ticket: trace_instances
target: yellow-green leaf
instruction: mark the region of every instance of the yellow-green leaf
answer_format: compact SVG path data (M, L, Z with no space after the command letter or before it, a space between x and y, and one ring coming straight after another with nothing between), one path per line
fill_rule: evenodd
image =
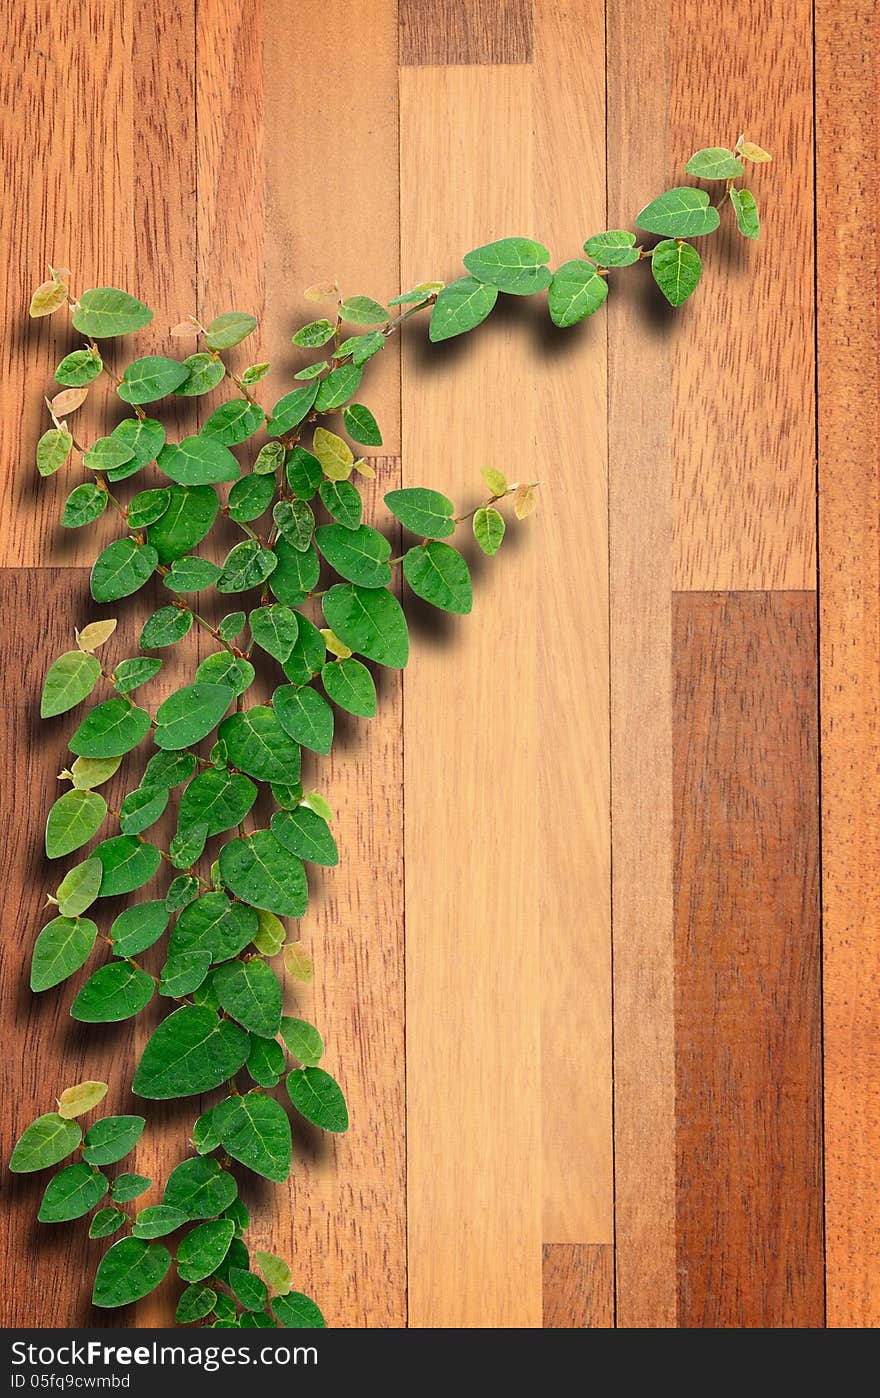
M508 483L506 478L502 472L492 467L482 467L481 474L484 481L495 497L506 494L508 490Z
M58 1115L65 1119L73 1119L86 1113L102 1101L108 1091L108 1084L99 1081L87 1080L62 1092L58 1100Z
M349 478L354 462L354 456L348 444L340 437L324 428L320 427L315 430L313 441L313 449L325 475L331 480L340 481Z
M82 630L76 630L76 640L78 648L83 652L92 653L109 639L117 627L117 619L107 619L87 624Z

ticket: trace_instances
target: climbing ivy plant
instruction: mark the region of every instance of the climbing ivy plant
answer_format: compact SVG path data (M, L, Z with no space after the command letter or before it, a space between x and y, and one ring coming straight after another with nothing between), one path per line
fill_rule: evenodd
M307 864L331 867L339 860L329 801L301 781L301 752L330 753L337 709L368 720L378 705L371 666L404 668L410 643L394 571L416 596L451 614L471 611L472 583L465 557L449 540L467 526L485 555L497 554L507 528L502 501L522 520L535 506L537 481L509 482L499 469L484 466L485 499L462 513L445 494L423 485L386 492L387 521L409 538L397 557L385 532L364 521L358 478L373 478L376 468L358 450L382 446L380 426L359 395L367 366L404 322L425 311L434 343L471 331L489 316L500 295L545 294L551 321L563 329L595 313L608 296L610 274L645 261L666 300L678 307L694 292L702 273L695 241L716 231L726 204L746 239L759 236L756 198L739 183L747 162L768 162L770 155L741 137L734 149L704 148L689 160L686 172L721 189L720 199L691 184L666 191L640 211L635 226L660 240L647 247L629 230L606 230L586 239L584 253L551 271L549 250L527 237L505 238L465 254L466 275L448 284L427 281L384 304L326 283L305 293L328 309L292 335L294 346L316 353L281 399L264 406L257 391L268 363L236 370L231 354L258 329L253 315L229 310L203 322L194 314L171 331L196 346L181 360L149 353L122 364L106 343L148 328L154 313L128 292L107 286L73 293L69 271L53 268L30 302L35 318L69 307L78 341L54 371L60 391L47 402L52 423L36 446L39 475L79 472L61 510L64 529L82 529L115 510L122 532L94 559L90 590L96 603L117 604L158 576L168 598L120 647L116 617L86 624L46 674L40 711L47 719L73 710L104 688L72 732L64 790L48 812L44 849L53 861L90 849L65 872L49 900L54 912L32 949L31 989L45 993L84 967L99 944L110 950L72 999L70 1016L84 1023L120 1022L137 1015L157 998L168 1005L135 1066L131 1090L144 1101L219 1094L191 1126L191 1153L169 1174L159 1203L130 1208L153 1182L137 1173L106 1173L134 1149L146 1124L143 1115L99 1116L83 1134L79 1118L99 1106L108 1085L92 1080L67 1089L20 1137L10 1163L13 1172L45 1170L77 1157L49 1179L37 1217L52 1224L91 1214L90 1238L116 1237L98 1263L92 1300L97 1307L125 1306L158 1287L174 1263L182 1283L176 1321L224 1327L323 1326L316 1302L293 1289L291 1270L278 1256L249 1250L242 1236L250 1220L232 1166L281 1183L292 1170L292 1113L328 1133L349 1127L344 1091L321 1063L325 1045L316 1026L284 1013L277 961L295 981L311 979L309 952L287 923L307 913ZM163 669L162 653L184 641L196 627L215 644L186 683L153 708L140 695ZM97 441L81 442L68 421L100 384L131 411ZM205 398L230 384L233 389L192 435L170 441L154 405ZM113 809L102 792L128 753L146 743L151 752L137 782ZM139 893L163 871L169 876L158 892L124 907L105 932L92 912L104 899ZM198 550L224 516L243 534L220 563ZM151 833L171 806L177 819L167 849ZM158 975L138 959L167 935ZM234 608L215 621L203 597L214 591ZM271 672L271 698L252 699L258 669Z

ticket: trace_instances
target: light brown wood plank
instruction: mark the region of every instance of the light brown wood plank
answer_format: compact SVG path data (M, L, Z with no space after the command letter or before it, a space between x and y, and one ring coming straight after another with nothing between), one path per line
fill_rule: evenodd
M616 278L608 302L609 382L609 483L614 1002L614 1045L617 1319L621 1327L659 1328L676 1324L675 1241L675 1101L673 1031L671 659L672 492L669 338L646 307L644 291L637 274ZM668 148L666 95L663 77L669 57L668 8L658 3L636 6L628 1L608 9L608 215L610 227L627 227L649 191L669 177L675 157Z
M479 64L483 65L529 63L533 52L533 0L400 0L400 62L404 65L437 64Z
M614 1328L614 1255L612 1245L562 1245L544 1245L543 1252L543 1328Z
M821 1106L821 1016L818 863L818 760L815 593L677 594L673 609L676 994L677 1231L680 1326L703 1328L807 1328L824 1325Z
M878 343L880 177L876 160L880 90L875 54L868 38L877 19L874 5L857 0L829 4L824 1L817 8L817 171L820 220L818 251L819 493L822 782L826 1196L828 1326L846 1328L880 1326L880 1208L876 1167L880 1122L880 885L880 644L880 379ZM853 247L851 258L840 257L845 246Z
M545 731L554 737L539 766L542 971L542 997L543 1239L545 1243L611 1243L613 1236L613 1183L611 1086L610 771L608 695L608 557L606 316L564 332L543 321L541 339L545 360L532 371L540 400L535 475L542 479L542 566L547 577L566 577L566 586L542 589L538 703ZM604 6L568 0L536 9L534 47L535 119L535 203L528 232L551 248L554 265L577 255L587 234L605 227L605 74L591 60L604 31ZM573 185L562 173L576 165L580 176Z
M668 157L675 184L691 181L681 173L691 152L709 144L733 145L741 131L773 152L773 164L745 167L764 219L758 243L740 238L729 202L723 209L720 233L696 240L705 261L703 281L687 307L666 314L673 421L673 586L679 589L813 588L815 584L815 449L813 263L812 43L810 0L799 0L784 9L770 0L755 0L745 7L734 0L675 0L670 19ZM645 202L663 189L664 170L658 165L643 193ZM717 182L704 186L717 194Z
M301 927L315 957L314 989L290 987L291 1003L320 1027L327 1044L327 1066L345 1088L352 1124L347 1136L331 1138L301 1131L290 1191L277 1188L255 1215L255 1237L293 1259L299 1284L317 1298L332 1326L400 1326L406 1323L403 882L402 685L389 671L380 678L380 715L372 722L338 715L333 757L308 763L309 779L333 802L341 863L314 880L312 906ZM397 30L395 5L363 7L358 24L342 0L291 7L271 3L265 10L262 68L265 109L265 212L266 348L275 368L262 401L289 390L301 357L289 343L293 329L327 310L302 298L306 286L337 276L344 293L389 298L399 290L398 243ZM381 495L399 483L399 350L394 343L368 366L359 396L375 412L383 433L375 485L365 490L365 518L383 518Z
M536 982L546 950L540 945L535 777L538 764L536 587L546 538L545 510L506 543L496 561L477 565L474 614L466 619L424 618L415 628L405 691L408 1149L410 1323L415 1326L541 1326L540 997ZM401 73L402 278L405 284L454 275L464 250L530 225L533 219L532 75L526 67L405 68ZM479 331L447 346L429 347L423 323L406 336L403 379L404 483L431 483L466 510L481 498L480 465L500 465L512 480L534 478L538 355L529 334L529 311L516 302Z

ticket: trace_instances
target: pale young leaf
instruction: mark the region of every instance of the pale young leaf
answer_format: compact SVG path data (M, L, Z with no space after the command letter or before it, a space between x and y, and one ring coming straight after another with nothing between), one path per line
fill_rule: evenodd
M77 645L80 650L87 653L91 653L108 640L117 627L117 619L107 619L88 624L81 630L75 631Z
M192 319L186 319L174 325L169 332L172 337L181 338L190 338L199 336L201 333L201 327L194 323Z
M536 496L535 487L531 484L523 483L518 486L514 495L514 512L518 520L524 519L534 511L536 506Z
M328 801L320 793L314 792L310 792L302 798L301 805L305 806L323 819L329 823L334 819L334 812Z
M67 299L67 287L62 281L54 279L42 283L34 292L30 301L29 314L33 319L49 315L64 305Z
M487 467L482 468L481 473L483 480L495 496L501 496L508 492L508 483L506 478L502 472L492 467Z
M86 387L64 389L49 402L50 411L57 417L75 411L86 401L90 389Z
M772 157L769 153L759 146L751 142L747 141L741 139L737 146L737 152L745 158L754 163L766 163L772 161Z
M303 294L306 300L318 302L329 300L337 300L339 293L338 286L335 280L332 282L320 282L313 285L306 289Z
M58 1100L58 1114L65 1119L72 1119L88 1112L104 1098L108 1091L108 1085L102 1082L89 1080L64 1090Z
M324 640L327 649L339 658L342 659L350 657L353 652L335 634L330 628L321 628L320 633Z
M312 980L314 971L312 959L301 943L289 943L283 947L283 960L286 971L295 979L305 983Z
M352 468L362 476L372 480L376 477L376 471L373 465L365 459L361 458L354 461Z

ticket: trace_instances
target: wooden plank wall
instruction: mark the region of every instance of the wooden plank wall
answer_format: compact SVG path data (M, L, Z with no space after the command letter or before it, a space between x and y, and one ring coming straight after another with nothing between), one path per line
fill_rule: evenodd
M21 313L46 260L75 268L76 284L125 284L157 308L155 344L182 315L243 308L263 317L259 352L273 363L268 402L296 366L289 330L310 313L302 289L325 277L381 298L426 278L452 278L466 248L515 231L542 238L561 262L601 227L627 226L699 145L747 134L773 149L775 162L754 172L765 232L757 247L724 232L708 247L704 283L685 311L666 312L637 270L615 275L607 313L562 335L535 305L510 298L474 337L431 349L417 328L371 367L370 400L385 434L374 499L398 483L438 485L468 509L479 498L481 465L543 482L540 509L490 565L475 558L476 609L461 622L413 613L412 668L383 681L379 719L350 725L315 779L336 805L342 865L321 881L306 931L316 963L315 987L288 993L326 1031L329 1067L345 1080L354 1128L337 1142L301 1141L291 1185L255 1195L255 1243L287 1253L335 1326L597 1327L797 1327L877 1325L880 1289L876 1173L880 1085L877 1055L878 595L877 174L864 160L877 119L876 71L864 42L873 0L849 0L808 4L569 0L201 0L83 4L66 14L4 0L10 38L0 143L12 190L2 373L4 719L10 866L6 904L25 951L4 958L0 988L6 1032L4 1142L59 1087L143 1042L148 1025L88 1036L68 1029L65 996L30 997L23 975L49 873L39 856L40 830L67 727L35 727L33 704L45 665L83 618L91 542L58 538L59 492L32 479L42 391L70 336ZM34 1183L16 1181L4 1238L10 1324L86 1323L92 1255L76 1226L64 1227L65 1268L33 1221ZM141 1159L160 1179L182 1151L189 1111L162 1111ZM164 1292L135 1318L155 1326L169 1314Z

